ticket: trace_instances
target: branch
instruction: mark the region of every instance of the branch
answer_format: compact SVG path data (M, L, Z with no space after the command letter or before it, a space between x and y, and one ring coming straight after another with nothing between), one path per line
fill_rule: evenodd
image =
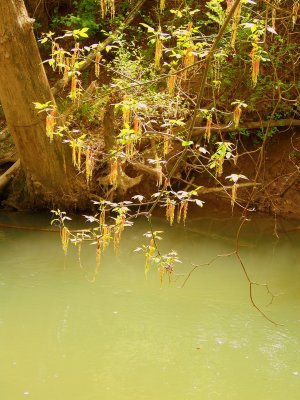
M184 280L181 286L182 289L186 284L193 272L200 267L209 266L214 263L217 259L224 257L229 257L235 254L235 252L231 252L231 253L217 255L209 261L209 262L197 265L194 265L193 263L193 267L192 269L188 274Z
M197 185L175 176L174 179L179 180L189 185L191 185L196 188L198 193L201 194L205 194L222 192L223 191L232 190L233 186L233 185L224 186L218 187L209 187L211 188L200 187ZM144 164L137 162L130 162L130 164L134 167L139 170L147 173L156 177L157 177L158 171L158 170L150 167ZM236 189L237 188L243 188L261 186L261 183L253 182L249 182L245 183L235 184Z
M235 251L230 253L217 255L209 261L209 262L197 265L193 265L193 267L185 278L181 288L183 288L186 284L193 272L200 267L211 266L214 262L220 258L225 257L229 257L234 255L236 256L244 274L248 283L249 287L249 295L250 301L253 307L267 320L273 324L277 326L283 326L270 318L260 307L256 302L253 296L253 286L255 285L264 287L269 295L271 296L271 300L269 304L271 304L275 296L270 290L268 284L259 283L252 281L246 268L244 262L243 262L239 253L239 243L241 230L244 224L248 220L244 218L239 227L236 238L236 246Z
M196 122L198 114L203 98L204 91L209 70L214 54L224 34L226 29L230 22L235 12L241 1L242 0L235 0L228 13L225 20L213 42L212 46L208 52L205 60L205 64L201 79L199 91L197 96L196 105L195 105L191 122L187 132L186 139L184 139L188 141L191 139ZM175 174L181 162L185 157L188 151L188 147L185 147L184 151L181 154L177 159L169 174L168 175L168 179L165 180L164 186L159 195L156 199L156 202L152 206L149 211L149 216L150 216L163 194L166 188L168 183Z
M4 188L9 182L13 177L20 167L20 159L18 159L7 171L0 176L0 190L1 192Z
M282 127L286 126L290 127L295 126L300 126L300 120L294 119L287 119L268 121L247 122L241 126L236 129L233 125L229 126L211 126L211 132L217 132L221 131L224 132L228 132L239 131L243 129L249 129L247 130L258 129L268 127ZM202 134L206 131L206 127L194 127L193 130L192 136L197 136Z
M227 186L208 188L200 188L199 191L200 194L205 194L219 192L223 191L230 190L233 188L233 185L229 186ZM237 188L254 187L259 186L262 184L260 183L254 182L252 183L246 183L236 184L235 187Z
M260 307L256 302L254 299L253 294L253 286L256 285L264 287L269 295L271 295L271 302L269 303L272 303L274 297L275 297L269 289L269 288L268 284L263 284L254 282L250 277L248 272L242 259L239 253L239 244L241 231L245 223L245 222L249 221L248 219L244 218L240 224L240 225L237 232L236 241L236 247L235 252L234 252L240 265L248 283L249 291L249 296L252 306L266 319L273 324L279 326L277 325L281 326L283 325L279 324L270 318Z
M84 70L91 65L95 58L97 52L101 52L115 40L115 38L119 33L124 31L131 23L137 15L146 0L139 0L126 18L122 27L114 30L103 42L99 43L97 47L85 60L78 69L78 71ZM60 90L64 87L66 83L64 79L60 79L51 89L54 96ZM68 82L70 79L72 74L70 73L68 77Z

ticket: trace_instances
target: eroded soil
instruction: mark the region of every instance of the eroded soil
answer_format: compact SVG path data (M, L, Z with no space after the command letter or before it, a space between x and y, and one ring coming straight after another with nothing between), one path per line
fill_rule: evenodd
M223 185L229 185L226 175L236 173L245 175L248 179L248 183L257 182L257 186L245 188L239 188L237 192L237 200L233 210L231 204L231 190L221 190L221 184L219 191L208 194L200 194L200 198L206 202L202 210L195 207L193 214L201 212L201 214L212 213L216 215L247 214L255 212L262 212L279 216L300 219L300 131L290 129L279 132L265 144L263 154L258 144L254 145L250 140L241 142L238 162L236 166L232 163L228 162L224 169L224 173L220 181ZM10 136L5 133L0 136L0 161L8 156L15 157L15 150ZM137 193L141 193L147 196L155 191L155 178L146 176L138 187L128 194L129 197ZM214 180L202 175L194 180L194 184L209 187L216 187ZM3 207L8 204L4 200L15 185L11 185L0 198ZM11 164L9 162L0 164L0 173L4 172ZM2 125L0 131L4 131Z

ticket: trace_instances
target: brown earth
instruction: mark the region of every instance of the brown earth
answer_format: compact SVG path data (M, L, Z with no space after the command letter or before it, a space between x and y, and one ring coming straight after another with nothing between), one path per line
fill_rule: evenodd
M300 219L300 130L290 129L277 133L273 138L269 139L265 146L264 155L256 181L260 186L243 189L238 189L237 196L237 203L234 208L234 214L245 213L248 209L250 213L259 211L268 214L291 218ZM244 148L239 150L241 155L235 171L233 172L243 174L248 178L250 182L254 182L259 166L259 157L260 151L258 146L257 151L249 141L244 143ZM209 208L215 211L220 210L227 212L231 209L231 192L229 189L228 193L223 192L202 196ZM232 165L223 175L232 173ZM223 185L228 185L228 181L223 181ZM249 154L245 153L245 147L249 152Z
M229 215L250 214L256 212L261 212L292 219L300 219L300 129L283 130L267 141L264 151L264 155L256 181L259 186L237 189L237 201L232 211L231 202L231 189L222 190L220 186L218 191L208 194L199 194L200 199L206 202L200 214ZM223 178L219 181L228 187L229 183L224 177L233 173L239 173L244 175L249 179L249 183L254 182L259 166L260 146L255 145L247 138L242 140L239 152L239 160L236 167L228 162L224 169ZM155 177L145 175L140 185L136 187L128 193L128 197L138 193L148 195L155 185ZM0 160L8 153L14 152L10 137L0 141ZM194 183L206 187L216 187L212 179L201 175ZM4 199L15 185L11 185L6 190L0 201ZM0 173L4 172L11 164L0 165ZM189 207L194 215L199 213L199 207ZM6 204L4 200L2 207Z

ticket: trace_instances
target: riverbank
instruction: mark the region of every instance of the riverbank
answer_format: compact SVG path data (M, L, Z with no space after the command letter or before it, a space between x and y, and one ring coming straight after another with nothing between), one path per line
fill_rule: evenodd
M224 173L218 180L217 186L215 180L210 173L195 174L191 185L182 185L181 190L191 190L198 185L202 187L198 192L200 199L205 202L203 208L195 207L189 207L189 213L195 216L199 214L216 215L244 215L248 216L256 212L293 219L300 219L300 131L295 128L282 130L266 141L262 151L262 144L254 144L252 139L244 137L239 138L238 155L236 165L234 161L225 161L224 166ZM18 192L19 186L15 184L14 176L0 196L1 209L8 210L29 210L26 202L22 203L22 198ZM0 157L3 161L0 166L2 173L12 165L17 156L9 134L4 135L0 144ZM146 171L140 184L128 191L126 200L130 200L133 195L140 194L150 199L153 192L157 191L155 176L148 176ZM246 187L238 186L234 207L232 207L232 183L225 178L232 173L239 174L247 177L246 183ZM181 171L176 177L178 188L183 175ZM232 138L227 138L223 140L232 140Z

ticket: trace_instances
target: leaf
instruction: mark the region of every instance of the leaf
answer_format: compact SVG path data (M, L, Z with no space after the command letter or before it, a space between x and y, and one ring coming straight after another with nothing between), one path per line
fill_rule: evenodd
M140 109L147 109L147 105L144 103L138 102L137 105Z
M98 222L98 219L97 219L93 216L82 215L87 219L87 221L91 223L96 222Z
M208 151L203 147L199 147L199 152L200 152L204 154L208 153Z
M245 28L252 28L253 26L257 26L253 23L248 23L250 22L242 24Z
M86 33L88 29L89 28L82 28L82 29L78 31L78 35L81 37L83 37L87 38L88 36L88 34Z
M136 247L138 248L134 249L134 252L139 252L144 250L140 247Z
M147 232L142 235L148 238L152 238L152 232Z
M235 183L237 183L239 179L243 179L247 180L249 179L245 176L241 174L232 174L228 176L224 179L229 179L231 181Z
M271 32L273 34L277 35L277 31L276 33L275 29L271 28L273 27L268 26L267 29L267 31Z
M170 119L169 121L171 125L176 126L185 126L186 124L184 121L180 120Z
M152 27L144 23L141 23L139 24L143 26L148 29L146 30L150 33L154 33L155 31L156 30Z
M41 110L46 108L50 105L51 101L49 101L45 103L34 102L33 104L34 104L36 109Z
M193 144L193 141L182 141L181 144L183 147L187 147Z
M202 208L204 203L204 202L198 199L195 199L195 203L200 207Z
M136 195L131 198L135 200L136 199L140 202L142 202L144 198L144 196L140 195Z
M149 164L157 164L159 161L155 159L149 159L147 160Z
M34 105L36 110L38 110L39 113L45 111L52 111L53 109L53 107L51 101L49 101L45 103L33 102Z

